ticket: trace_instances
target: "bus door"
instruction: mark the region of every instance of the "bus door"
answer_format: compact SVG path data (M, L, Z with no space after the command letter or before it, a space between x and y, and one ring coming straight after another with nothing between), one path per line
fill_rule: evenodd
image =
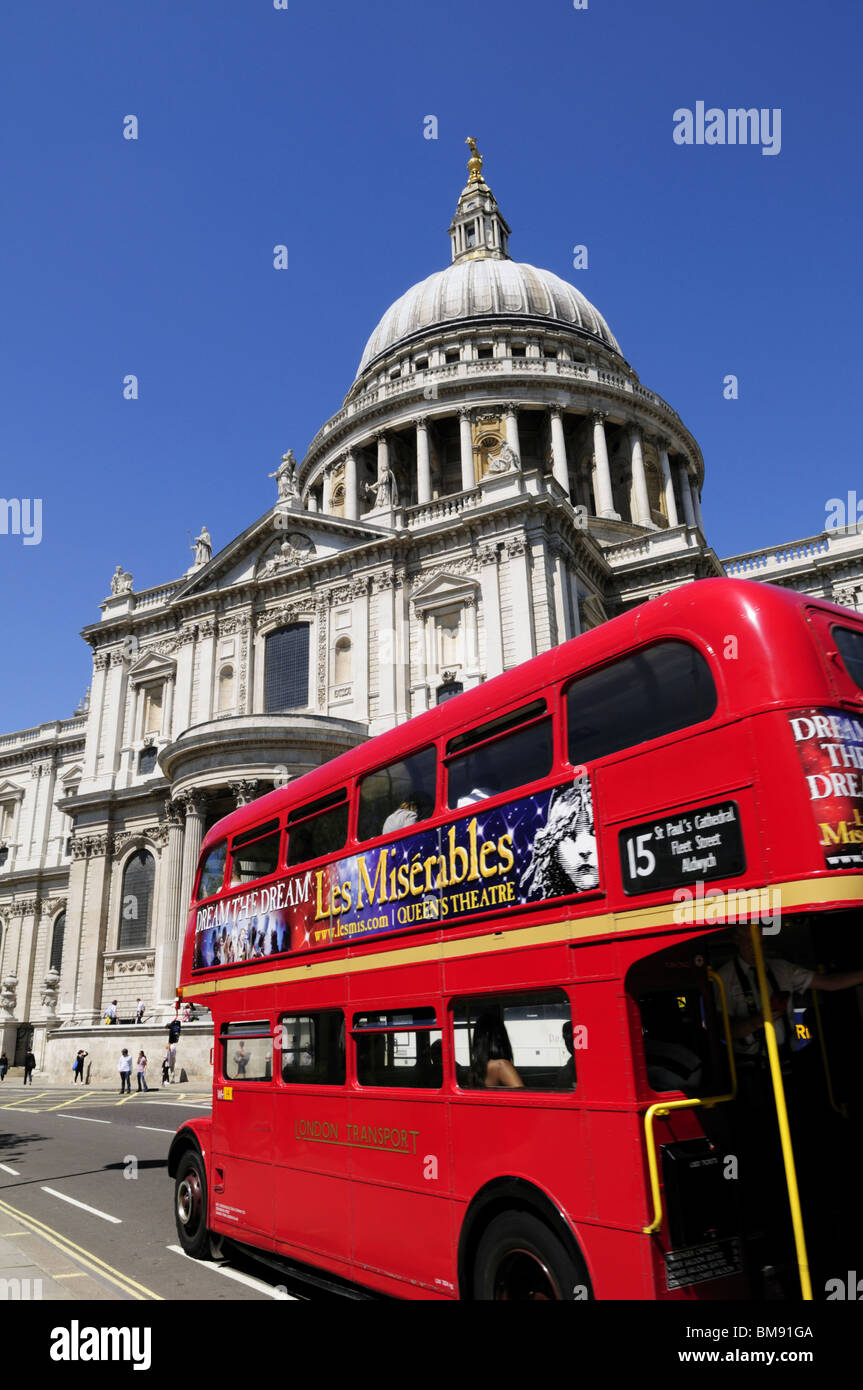
M299 1010L279 1017L277 1054L281 1069L281 1084L277 1086L275 1098L275 1233L280 1246L299 1260L308 1251L347 1262L350 1258L351 1203L351 1154L346 1083L345 1015L341 1008Z
M447 1105L443 1102L443 1045L439 1005L423 1004L364 1009L355 1007L350 1020L356 1082L350 1106L350 1136L353 1173L353 1258L362 1266L435 1289L448 1296L455 1293L455 1263L451 1208Z
M273 1227L273 1029L269 1020L223 1022L220 1027L216 1085L212 1119L213 1155L211 1218L220 1231L236 1234L241 1240L243 1230L272 1239Z

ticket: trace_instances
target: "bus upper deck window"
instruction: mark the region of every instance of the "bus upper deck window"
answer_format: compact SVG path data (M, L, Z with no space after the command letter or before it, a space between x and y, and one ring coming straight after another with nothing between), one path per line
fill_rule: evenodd
M453 738L447 743L448 763L448 807L457 808L509 791L547 776L551 769L553 760L552 720L546 716L546 702L540 700Z
M232 863L231 886L248 883L274 874L278 866L280 835L279 822L274 820L234 837L231 847Z
M843 662L848 673L859 688L863 690L863 632L853 629L834 626L832 630L832 634Z
M201 867L196 900L201 900L217 892L222 888L227 852L227 842L223 841L209 850Z
M290 811L288 817L288 840L287 865L292 866L336 852L343 848L347 839L349 805L345 788Z
M716 711L717 693L708 663L694 647L681 641L669 641L649 647L575 680L567 691L568 757L573 766L616 752L706 720Z
M357 838L363 840L398 830L428 818L434 812L436 789L436 749L432 747L380 769L363 778L360 785Z

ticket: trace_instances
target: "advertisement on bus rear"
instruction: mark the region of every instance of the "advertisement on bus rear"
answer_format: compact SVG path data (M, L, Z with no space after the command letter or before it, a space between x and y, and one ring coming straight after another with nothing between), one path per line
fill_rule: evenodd
M194 967L201 968L360 941L383 935L460 922L475 916L596 890L600 881L590 778L583 775L571 783L469 814L450 824L426 829L321 866L297 870L279 883L251 890L200 909L197 916Z
M863 867L863 722L838 709L817 708L798 711L789 717L790 726L800 758L826 867L836 869Z

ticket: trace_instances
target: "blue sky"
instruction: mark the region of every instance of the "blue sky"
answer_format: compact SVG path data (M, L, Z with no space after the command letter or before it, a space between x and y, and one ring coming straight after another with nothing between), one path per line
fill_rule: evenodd
M388 305L411 284L449 263L447 227L465 177L465 135L474 134L485 157L484 172L512 229L511 254L570 278L603 313L641 379L673 404L702 446L706 465L704 509L709 539L721 556L822 530L827 499L859 487L860 221L859 3L797 0L589 0L586 12L563 0L407 4L400 0L290 0L287 12L267 0L151 0L138 4L12 1L0 16L0 274L2 278L0 496L43 499L43 540L37 547L0 533L3 649L0 732L71 714L91 675L79 629L96 618L118 562L145 588L178 575L192 562L189 541L206 521L218 549L271 505L271 473L288 446L300 457L320 424L342 404L367 337ZM752 147L679 147L672 139L674 110L707 106L782 108L782 150L773 158ZM590 269L572 270L572 246L588 245ZM289 246L289 270L273 270L273 245ZM139 400L122 399L125 374L139 376ZM739 376L740 400L723 399L723 377ZM123 140L123 118L138 116L139 140ZM439 139L423 139L423 119L437 116Z

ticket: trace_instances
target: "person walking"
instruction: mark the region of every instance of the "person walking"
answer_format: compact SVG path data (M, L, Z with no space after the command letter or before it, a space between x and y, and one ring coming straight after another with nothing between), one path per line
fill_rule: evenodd
M148 1087L146 1081L147 1058L142 1049L138 1056L136 1066L138 1092L148 1092Z
M9 1068L8 1057L4 1050L0 1055L0 1082L4 1081L7 1072Z
M162 1085L163 1087L169 1084L170 1054L170 1045L165 1047L166 1049L162 1064Z
M30 1049L25 1053L24 1064L24 1085L29 1083L32 1087L32 1074L36 1067L36 1060L34 1055Z
M121 1085L120 1094L131 1093L131 1082L132 1060L127 1048L123 1048L121 1054L118 1064L118 1071L120 1075Z
M105 1016L110 1025L117 1025L118 1023L117 1001L113 1000L109 1006L107 1007Z
M73 1064L73 1085L79 1081L84 1082L84 1062L89 1053L80 1048Z
M171 1042L168 1047L170 1080L173 1085L174 1079L174 1074L176 1063L176 1053L177 1051L176 1042Z
M138 997L136 1006L135 1019L136 1026L142 1024L145 1012L145 1006L143 1000L139 997Z

